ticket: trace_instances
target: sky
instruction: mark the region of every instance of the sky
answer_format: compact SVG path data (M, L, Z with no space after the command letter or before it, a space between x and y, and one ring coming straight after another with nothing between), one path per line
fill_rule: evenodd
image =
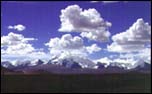
M151 5L149 1L122 1L120 2L116 1L114 2L102 1L51 1L53 2L45 1L46 2L40 1L35 2L33 1L2 1L1 4L1 57L2 60L32 59L38 58L43 59L49 59L54 56L64 56L73 55L85 57L89 58L92 60L101 60L101 61L113 59L121 61L120 58L124 58L123 60L129 61L140 60L146 60L150 63L150 54L151 46L150 42L151 30Z

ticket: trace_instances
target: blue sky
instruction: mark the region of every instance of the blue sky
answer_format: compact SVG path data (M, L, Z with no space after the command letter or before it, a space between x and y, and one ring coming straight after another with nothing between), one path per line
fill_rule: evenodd
M75 4L79 6L83 9L95 8L104 20L108 21L112 23L112 25L109 29L110 34L112 35L108 38L111 39L107 42L100 42L92 40L86 39L88 38L83 38L85 47L95 43L96 44L103 49L106 49L108 44L109 45L113 42L111 38L112 38L113 35L126 31L132 24L136 22L137 19L141 18L145 21L143 22L148 22L151 26L151 11L150 6L151 8L150 2L146 1L139 2L139 1L129 2L131 1L125 2L108 3L98 2L92 3L89 1L74 1L68 2L70 1L62 2L45 2L32 2L34 1L26 2L15 2L3 1L1 4L2 11L1 12L1 37L6 36L11 32L19 34L21 34L25 37L32 38L36 38L37 40L36 41L32 41L30 42L35 48L40 49L38 48L43 48L45 53L49 52L48 47L44 45L45 43L49 42L50 38L58 37L60 38L65 34L70 34L73 36L80 36L80 33L76 32L59 32L58 30L61 26L60 16L61 14L61 10L64 9L69 6ZM107 56L109 56L115 53L115 54L119 54L120 53L113 52L109 52L106 50L102 50L97 52L96 52L91 55L89 55L89 57L95 59ZM26 29L20 32L14 29L8 29L8 26L18 25L16 24L20 24L25 25Z

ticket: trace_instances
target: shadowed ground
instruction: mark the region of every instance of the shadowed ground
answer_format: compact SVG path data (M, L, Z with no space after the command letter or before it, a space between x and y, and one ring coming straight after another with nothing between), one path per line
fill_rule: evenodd
M63 75L48 74L42 75L5 75L1 75L1 92L4 93L29 93L36 93L40 92L45 93L63 93L67 92L72 93L74 92L79 93L91 93L89 92L95 93L93 92L102 93L113 93L122 92L129 93L127 92L136 93L150 93L151 91L151 76L150 74L134 73L126 73L124 74L79 74L71 75L73 74Z

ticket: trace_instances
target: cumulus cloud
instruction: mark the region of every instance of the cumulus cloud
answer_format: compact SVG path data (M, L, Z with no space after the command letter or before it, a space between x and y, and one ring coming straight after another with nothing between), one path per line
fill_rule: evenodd
M32 44L29 43L29 41L33 41L38 39L32 38L26 38L21 34L17 34L12 32L11 31L8 35L4 36L1 37L1 52L2 52L1 54L3 58L12 58L17 59L18 56L18 58L22 57L26 57L30 58L29 57L31 58L37 56L42 57L40 56L45 55L45 52L44 54L43 49L38 49L34 48Z
M68 54L72 55L81 56L85 56L89 53L92 54L90 53L96 52L101 50L100 46L99 48L96 44L94 44L90 46L84 46L84 43L82 38L77 36L74 36L74 37L70 34L66 34L64 35L60 38L56 37L57 38L51 38L49 42L44 45L48 46L51 54L58 55L64 54L68 55Z
M86 9L84 10L77 5L71 5L66 8L61 10L60 20L61 22L61 28L58 30L61 32L80 32L82 37L85 37L91 40L100 41L100 42L105 41L107 41L110 35L109 28L112 24L110 22L106 21L102 18L100 14L96 9L92 8L90 8L86 10Z
M150 44L151 30L151 26L141 18L139 18L129 29L124 32L122 32L113 36L112 37L113 42L112 44L107 46L107 47L109 51L120 52L136 52L141 50L145 48L146 44Z
M62 36L61 39L56 37L57 38L54 38L50 39L49 43L45 44L52 48L60 49L64 48L62 49L77 49L82 47L83 45L83 41L80 37L76 36L77 37L72 37L72 35L70 34L66 34Z
M26 29L26 27L24 25L20 24L16 25L13 25L15 26L10 25L9 24L8 29L13 29L18 31L22 31Z
M97 52L101 50L102 49L98 46L96 45L98 44L93 44L90 46L86 47L87 51L90 53Z
M38 39L32 38L25 38L22 34L18 34L11 32L6 36L2 36L1 39L1 47L6 46L11 46L15 45L13 46L20 44L18 45L22 45L22 43L28 43L28 41L36 40Z
M82 54L78 52L82 52L79 50L82 50L83 46L83 41L80 37L76 36L77 37L72 37L72 35L70 34L66 34L64 35L60 38L56 37L57 38L51 38L49 42L45 44L45 45L49 47L50 51L51 54L60 55L62 53L66 54L64 53L69 53Z

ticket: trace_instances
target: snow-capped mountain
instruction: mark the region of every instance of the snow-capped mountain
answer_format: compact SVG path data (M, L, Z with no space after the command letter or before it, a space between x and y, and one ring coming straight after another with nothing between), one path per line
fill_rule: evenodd
M128 63L124 64L125 63L112 62L108 65L107 69L108 68L121 69L127 69L129 67Z
M6 62L1 62L1 65L6 68L11 69L22 69L27 67L36 66L40 65L44 63L42 60L38 59L32 61L28 60L20 61L16 61L12 62L14 63L14 66L11 62L5 61Z
M15 65L15 69L20 69L27 68L25 67L31 66L31 61L27 60L25 61L16 61L14 67Z
M72 57L58 58L57 58L51 61L52 64L55 64L63 66L70 68L93 68L97 65L95 63L90 60L89 59L76 56L70 56Z
M38 59L32 61L31 62L30 66L34 66L44 64L44 62L42 60Z
M72 58L70 59L63 59L62 62L60 62L62 66L70 68L82 68L82 67L79 63L79 62L74 61Z
M64 58L58 57L57 59L57 57L50 60L46 63L45 64L42 60L38 59L31 61L28 60L24 61L17 61L12 63L7 61L5 62L1 62L1 65L6 68L15 71L15 72L20 71L24 73L64 73L62 74L67 73L122 73L131 71L146 72L150 72L151 68L151 64L149 64L143 61L137 62L133 64L132 65L132 61L129 65L129 63L111 62L109 64L100 62L95 63L90 60L89 59L76 56L69 56Z
M105 63L97 62L96 67L97 65L97 69L101 69L105 68L106 64Z
M151 64L145 63L147 62L142 62L142 65L139 65L134 68L134 70L141 71L150 71L151 69Z
M131 63L133 62L127 63L122 63L118 62L120 63L116 62L110 62L109 64L98 62L97 61L96 68L104 71L114 72L118 72L131 71L135 71L150 72L151 70L151 64L145 62L141 60L142 61L138 61L134 64Z
M1 66L5 67L3 68L14 69L15 68L14 64L13 66L11 62L7 61L3 61L2 63L1 61Z

